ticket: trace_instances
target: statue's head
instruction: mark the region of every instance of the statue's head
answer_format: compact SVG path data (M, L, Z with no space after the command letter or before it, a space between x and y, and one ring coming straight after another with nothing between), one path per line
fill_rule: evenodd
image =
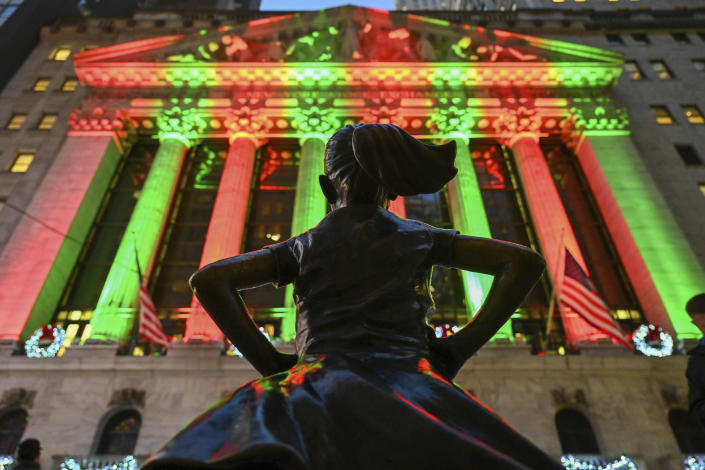
M423 143L399 127L391 124L358 124L346 126L334 134L327 143L325 151L325 174L320 177L321 187L329 202L336 206L357 203L377 204L386 207L389 200L393 200L399 195L405 196L436 192L455 176L457 170L453 164L456 152L456 145L454 141L439 146Z

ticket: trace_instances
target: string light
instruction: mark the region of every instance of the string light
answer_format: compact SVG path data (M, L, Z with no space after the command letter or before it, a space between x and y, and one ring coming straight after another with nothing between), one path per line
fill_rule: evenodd
M451 336L461 329L457 325L448 323L441 325L435 327L435 333L436 337L441 338Z
M641 325L633 334L632 339L637 350L646 356L655 357L663 357L670 356L673 352L674 341L670 334L664 331L659 327L650 324L648 325ZM660 347L653 347L647 339L647 337L658 334Z
M138 470L138 464L136 460L133 456L129 455L122 460L118 462L99 467L91 465L83 468L74 458L65 458L63 462L60 465L60 470Z
M586 459L580 459L570 455L561 456L561 463L567 470L638 470L638 466L628 457L622 455L617 459L611 462L606 462L603 460L598 458Z
M685 470L705 470L705 457L701 456L688 456L683 461Z
M14 462L14 459L10 456L0 456L0 470L9 470L12 466Z
M25 349L27 357L36 358L40 358L55 357L63 345L66 337L66 332L61 326L52 326L48 325L37 329L29 339L25 343ZM52 343L45 347L40 346L40 339L48 335L50 330L52 339Z

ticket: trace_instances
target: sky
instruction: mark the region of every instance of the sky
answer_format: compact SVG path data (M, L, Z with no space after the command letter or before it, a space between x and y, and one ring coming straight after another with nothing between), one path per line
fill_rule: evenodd
M275 11L292 10L300 11L303 10L317 10L350 4L391 10L395 7L393 0L344 0L340 1L330 0L306 0L302 1L290 0L261 0L261 10L277 10Z

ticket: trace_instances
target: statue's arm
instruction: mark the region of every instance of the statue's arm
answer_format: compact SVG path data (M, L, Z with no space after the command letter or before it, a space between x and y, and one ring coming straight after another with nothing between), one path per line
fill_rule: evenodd
M259 330L246 308L238 290L256 287L275 281L277 274L275 255L267 248L212 263L202 268L191 276L189 284L202 305L225 335L254 367L265 376L286 370L295 364L297 358L293 355L280 353Z
M453 238L452 249L441 255L438 264L465 270L493 275L494 279L490 290L480 310L467 325L450 337L432 340L431 349L433 364L448 378L454 377L465 361L469 358L496 333L515 311L539 279L545 268L545 262L542 256L534 251L521 245L490 239L458 235Z

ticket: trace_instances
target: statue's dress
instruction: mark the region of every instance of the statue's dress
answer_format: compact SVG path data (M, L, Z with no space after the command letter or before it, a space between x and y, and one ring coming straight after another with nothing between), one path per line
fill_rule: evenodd
M269 468L329 470L474 469L559 469L563 468L460 387L437 375L428 361L428 339L432 332L426 321L433 305L429 289L430 270L444 251L450 250L456 232L437 229L416 221L402 219L375 205L352 205L332 211L316 228L289 240L269 247L277 258L278 286L294 281L297 310L297 350L303 354L300 362L288 371L253 381L234 391L187 426L144 466L150 470L158 468Z

